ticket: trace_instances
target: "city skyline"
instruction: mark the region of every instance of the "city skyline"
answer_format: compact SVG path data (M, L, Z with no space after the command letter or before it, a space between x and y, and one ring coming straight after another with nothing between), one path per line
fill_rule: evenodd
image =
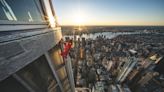
M152 25L163 26L164 24L164 1L162 0L53 0L54 7L56 11L57 18L60 25Z

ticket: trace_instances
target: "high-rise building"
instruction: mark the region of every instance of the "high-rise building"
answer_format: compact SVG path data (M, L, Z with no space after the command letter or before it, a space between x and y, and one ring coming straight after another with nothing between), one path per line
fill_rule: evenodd
M128 75L132 70L137 62L137 58L135 57L131 57L127 59L129 60L127 61L122 65L124 66L120 68L122 69L118 69L120 70L118 76L117 75L117 80L116 81L121 83L122 82L126 79Z
M86 40L83 36L82 41L82 46L84 47L86 44Z
M0 0L0 92L74 92L74 80L72 70L71 61L69 57L63 58L60 54L62 51L62 44L60 42L62 38L61 29L58 24L56 20L55 13L53 9L53 5L51 0Z

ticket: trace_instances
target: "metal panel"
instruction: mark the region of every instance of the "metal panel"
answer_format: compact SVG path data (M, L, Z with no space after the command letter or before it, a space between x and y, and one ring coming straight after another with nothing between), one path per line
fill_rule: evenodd
M70 80L71 88L73 92L75 92L75 86L74 82L75 84L74 80L72 66L71 59L68 55L66 59L64 59L66 63L66 68L69 80Z
M47 51L45 54L45 56L51 69L55 78L56 78L56 82L57 81L60 88L62 92L64 92L63 89L60 79L59 79L57 74L53 66L52 62L48 53Z
M0 25L0 31L7 31L20 30L34 29L41 28L47 28L49 26L47 25Z

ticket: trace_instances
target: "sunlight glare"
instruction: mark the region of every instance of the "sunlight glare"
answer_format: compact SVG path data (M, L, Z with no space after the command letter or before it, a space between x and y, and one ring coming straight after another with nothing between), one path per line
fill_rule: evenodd
M84 25L86 23L87 17L85 13L81 11L78 11L78 12L74 14L74 23L77 25Z

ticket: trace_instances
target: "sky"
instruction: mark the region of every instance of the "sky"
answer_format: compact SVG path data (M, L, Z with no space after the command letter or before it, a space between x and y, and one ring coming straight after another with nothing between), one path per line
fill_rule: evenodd
M58 21L60 25L164 25L164 0L52 0L55 10Z

